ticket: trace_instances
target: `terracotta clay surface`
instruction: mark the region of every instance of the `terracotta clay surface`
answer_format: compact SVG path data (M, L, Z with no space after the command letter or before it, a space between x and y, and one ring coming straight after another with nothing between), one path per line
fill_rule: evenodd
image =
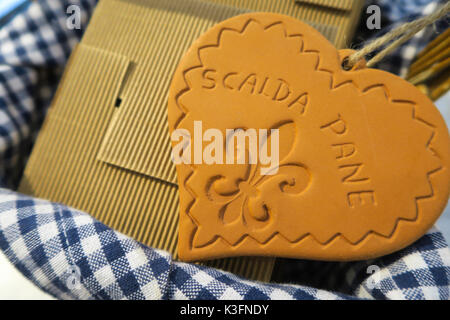
M449 194L449 135L443 119L430 100L409 83L387 72L365 68L364 62L349 71L342 70L342 61L351 51L346 50L339 52L316 30L291 17L269 13L252 13L235 17L216 25L196 41L183 58L174 76L169 96L169 130L187 129L194 141L194 121L202 121L202 129L217 128L226 136L226 129L279 129L279 166L275 175L261 175L262 164L178 164L177 170L180 193L180 217L178 250L180 258L187 261L233 256L262 255L327 260L356 260L381 256L403 248L416 240L432 226L446 205ZM267 146L272 143L269 135Z

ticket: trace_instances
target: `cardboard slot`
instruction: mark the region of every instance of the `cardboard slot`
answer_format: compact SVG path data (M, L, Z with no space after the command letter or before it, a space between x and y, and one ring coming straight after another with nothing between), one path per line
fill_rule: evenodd
M160 167L169 168L173 164L166 158L161 158L159 163L150 161L161 154L156 145L170 152L167 123L167 98L164 88L169 86L172 69L176 67L179 58L196 37L214 23L241 12L237 8L217 9L214 5L196 1L172 1L112 0L99 2L81 43L73 52L27 165L19 190L24 193L62 203L89 213L105 224L147 245L170 252L176 260L179 208L179 196L176 184L169 182L171 176L160 175ZM228 270L246 277L266 281L270 279L274 258L250 257L222 259L202 263ZM190 33L181 33L187 25L191 25ZM145 164L149 159L151 166L139 166L140 160ZM114 107L118 99L122 100L119 108ZM148 128L154 128L153 134L148 135ZM119 148L120 153L114 153L114 148ZM189 9L196 15L188 15ZM155 29L155 25L161 25L160 29Z
M291 0L102 0L98 4L80 45L73 51L58 90L27 165L19 190L24 193L62 203L89 213L102 222L150 246L168 251L176 257L179 208L179 201L175 167L170 160L171 147L167 121L167 95L172 76L181 57L198 37L215 24L233 16L250 11L269 11L291 15L312 24L328 37L338 48L344 46L345 39L351 38L352 26L359 16L360 2L349 12L334 10L323 11L320 6L303 6ZM217 260L206 263L247 277L265 281L269 281L275 258L243 257Z

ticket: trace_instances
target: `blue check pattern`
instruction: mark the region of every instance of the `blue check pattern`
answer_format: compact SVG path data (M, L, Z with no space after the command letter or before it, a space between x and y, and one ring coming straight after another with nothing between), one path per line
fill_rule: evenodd
M78 42L96 4L94 0L65 1L41 0L32 3L0 29L0 184L0 249L23 274L43 290L60 299L450 299L450 251L441 233L434 228L415 243L402 251L374 260L349 263L339 263L293 260L283 260L274 271L285 276L276 280L291 284L265 283L251 281L217 269L174 261L169 253L146 246L106 226L85 213L64 205L30 197L11 191L16 188L23 168L72 48ZM67 6L77 4L82 12L82 30L71 30L66 27ZM415 13L432 4L427 1L416 1ZM408 12L402 16L400 11L391 15L399 21L403 16L410 16ZM431 38L417 38L422 45ZM408 55L401 62L408 65ZM385 4L396 1L378 1Z
M381 26L381 30L370 33L369 37L359 37L359 40L366 39L358 43L354 43L353 47L357 49L362 47L373 39L381 36L404 23L413 21L424 16L432 13L441 5L445 4L448 0L368 0L367 5L373 4L379 6L383 17ZM408 68L415 57L428 43L438 35L449 27L449 18L443 18L432 25L424 29L418 33L410 40L395 50L378 63L376 67L404 77L407 75ZM375 55L380 50L376 50L371 56ZM363 18L368 16L363 11ZM354 38L358 39L358 35Z

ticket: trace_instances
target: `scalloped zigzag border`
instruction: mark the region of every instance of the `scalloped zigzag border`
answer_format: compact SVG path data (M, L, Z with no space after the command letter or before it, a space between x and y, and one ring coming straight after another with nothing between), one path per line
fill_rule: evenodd
M230 246L235 247L245 240L247 237L262 245L269 245L272 240L277 236L292 244L297 244L309 237L322 246L328 245L340 238L352 245L356 245L362 242L371 234L388 239L391 238L396 231L400 222L414 222L418 219L419 213L419 201L429 198L434 197L434 188L429 177L444 168L441 166L426 173L427 179L431 194L415 197L416 207L415 217L410 219L399 217L396 222L391 233L386 235L371 229L356 242L352 242L341 233L336 233L324 242L319 241L313 234L307 233L292 242L284 236L277 230L262 243L247 233L241 236L235 243L231 243L220 235L216 235L204 246L208 246L220 239ZM309 53L317 55L317 62L314 71L327 73L330 77L330 86L331 90L335 90L345 85L352 85L364 95L373 90L382 89L387 102L394 103L411 104L413 108L412 118L424 125L432 129L432 134L426 146L433 156L440 158L429 145L435 134L435 127L431 124L415 116L415 109L416 103L408 100L400 100L392 99L388 88L383 84L377 84L361 89L351 80L347 80L340 83L335 83L334 72L320 67L320 52L317 50L306 50L304 47L303 34L288 34L282 21L278 21L263 27L266 30L279 24L283 29L286 38L298 37L302 41L299 53ZM181 110L182 114L176 121L174 128L178 128L179 124L186 116L190 110L184 109L178 99L183 95L192 89L186 78L186 74L191 71L198 68L204 67L200 54L201 50L214 47L220 47L222 34L226 31L243 34L252 21L262 26L262 24L251 17L244 25L241 31L231 28L223 28L219 31L217 43L200 47L196 53L201 64L190 68L183 71L183 77L186 87L177 94L175 99L177 107ZM190 249L202 247L194 247L192 242L198 228L199 224L194 217L190 214L190 210L197 200L197 196L194 191L187 185L195 170L191 168L192 170L185 180L183 184L186 189L193 199L188 205L185 213L191 219L195 226L194 230L191 237Z

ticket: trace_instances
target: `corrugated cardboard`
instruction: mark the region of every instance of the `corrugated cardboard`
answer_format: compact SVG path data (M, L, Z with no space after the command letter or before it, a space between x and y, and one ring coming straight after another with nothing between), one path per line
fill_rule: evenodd
M406 79L417 86L433 100L436 100L448 91L450 87L450 29L447 30L437 37L424 48L417 56L409 69Z
M339 49L348 47L358 24L362 8L365 2L364 0L209 0L212 2L229 5L232 5L254 11L265 11L281 13L293 16L305 22L319 30L323 35Z
M176 171L170 159L170 144L167 121L167 95L171 78L179 60L195 39L213 25L232 16L243 13L251 9L274 11L290 14L299 13L298 4L290 0L255 1L141 0L102 0L98 5L81 42L72 54L25 171L19 190L25 193L63 203L90 213L96 218L110 226L148 245L176 254L178 213L179 202L176 181ZM234 272L253 279L269 281L274 262L272 258L245 257L239 258L216 260L207 264ZM324 23L322 29L327 30Z

